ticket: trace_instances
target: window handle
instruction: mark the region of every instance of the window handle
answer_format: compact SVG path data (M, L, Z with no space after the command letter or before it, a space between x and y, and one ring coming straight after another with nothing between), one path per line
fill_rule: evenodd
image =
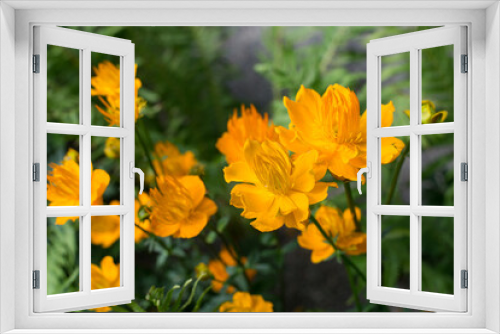
M359 194L362 194L361 186L362 182L362 174L365 173L366 173L368 178L371 178L371 162L367 162L367 167L365 168L361 168L357 173L357 187Z
M132 162L129 163L130 177L132 180L134 177L134 173L135 173L139 174L140 178L140 187L139 194L141 194L143 193L144 185L144 172L139 168L135 168L134 166L134 162L130 161Z

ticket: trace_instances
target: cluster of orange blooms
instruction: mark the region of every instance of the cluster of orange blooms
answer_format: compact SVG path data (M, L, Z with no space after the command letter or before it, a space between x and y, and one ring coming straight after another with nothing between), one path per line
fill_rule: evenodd
M328 87L323 95L301 86L294 101L284 96L284 104L287 109L291 122L288 128L269 124L268 116L259 114L253 106L241 109L241 117L237 117L236 111L228 123L228 131L217 141L217 148L226 156L229 166L223 170L226 182L238 182L231 190L231 205L243 209L242 216L252 220L251 225L261 232L277 230L284 225L300 231L298 242L300 246L311 251L311 261L317 263L328 258L338 249L349 255L366 253L366 234L356 230L355 220L350 209L342 212L337 208L322 205L315 214L315 218L325 232L335 239L335 247L329 244L317 226L309 222L310 206L326 199L328 187L337 187L337 183L322 181L328 171L339 181L355 181L360 168L366 167L366 110L361 116L359 102L354 92L337 84ZM382 138L382 164L390 163L398 157L405 145L402 141L393 137ZM393 121L394 105L390 102L382 107L382 126L390 126ZM356 219L360 219L361 211L356 207Z
M338 208L322 205L315 211L314 218L323 231L310 222L311 206L327 199L329 187L338 187L337 183L323 180L328 172L338 181L347 182L356 180L358 170L366 166L366 111L362 115L356 94L348 88L336 84L328 87L323 95L301 86L294 100L284 97L284 104L287 109L291 122L288 128L272 125L267 114L261 115L253 106L241 108L241 115L235 110L227 125L227 130L216 143L217 150L224 154L229 165L223 170L226 182L238 182L231 190L230 204L243 210L241 216L252 220L250 224L261 232L274 231L284 226L300 231L297 241L300 246L311 251L311 261L317 263L330 258L337 249L351 256L366 253L366 234L356 229L356 222L362 217L359 208L343 211ZM152 167L156 176L156 187L138 196L135 202L135 241L138 242L152 234L160 237L193 238L199 235L217 210L215 202L207 197L205 184L199 175L192 175L199 165L192 151L181 153L175 145L167 141L156 143L153 154ZM79 160L77 152L70 150L61 164L52 164L48 179L47 197L50 206L79 205ZM92 78L92 95L98 96L104 107L96 106L111 126L120 124L120 104L119 69L107 61L94 68L96 76ZM212 289L217 292L222 290L229 278L227 268L246 263L246 258L237 256L232 249L223 248L216 258L203 267L212 275ZM237 291L233 285L226 285L226 292L233 294L233 300L220 305L220 311L227 312L272 311L273 305L260 296ZM97 216L92 218L92 243L107 248L114 244L120 237L120 216ZM92 264L92 289L119 286L119 264L115 264L112 257L102 258L100 266ZM102 197L110 181L109 173L99 168L91 171L92 205L103 205ZM395 137L382 138L382 163L390 163L398 157L405 144ZM394 105L390 102L382 107L382 126L390 126L393 121ZM119 142L110 138L106 143L105 154L110 158L119 158ZM146 102L137 95L142 83L136 78L136 121L140 116ZM57 218L56 224L64 224L79 217ZM246 268L244 273L250 281L256 274L255 270ZM324 231L331 236L335 246L326 242ZM111 201L108 205L118 205L119 201ZM109 308L101 308L96 311L109 311Z

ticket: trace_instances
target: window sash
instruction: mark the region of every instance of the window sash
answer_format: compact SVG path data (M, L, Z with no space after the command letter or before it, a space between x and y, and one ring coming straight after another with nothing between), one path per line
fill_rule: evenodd
M124 303L129 303L134 297L134 181L129 175L130 162L134 163L135 89L135 81L134 46L130 41L56 27L40 26L34 29L34 54L40 54L40 73L33 74L34 110L34 162L40 162L40 182L34 183L34 270L40 270L40 289L33 289L35 312L70 311ZM80 124L47 123L47 45L53 45L80 50ZM47 217L59 217L61 216L78 216L80 224L79 259L80 291L55 295L47 295L47 253ZM48 207L46 193L47 185L47 134L79 135L80 141L80 206L56 207ZM116 128L91 125L91 65L90 60L91 52L96 52L120 56L121 116L120 128ZM120 240L120 287L96 290L91 290L91 219L93 215L121 215ZM91 136L112 137L121 138L120 171L120 188L121 206L91 206Z
M370 41L367 47L367 94L368 110L372 111L367 114L367 161L371 162L372 176L367 182L367 297L371 302L414 309L467 312L467 289L461 289L460 271L467 268L467 183L460 180L460 162L467 162L466 119L467 97L467 76L460 72L461 54L467 54L465 39L467 28L458 26L433 29ZM421 49L438 47L445 45L454 45L454 104L455 122L449 123L419 125L419 120L421 113ZM421 286L421 216L454 217L454 295L448 295L419 291ZM454 207L423 206L419 203L421 188L421 153L420 134L454 133ZM380 119L381 111L380 93L381 87L381 57L402 52L410 52L410 126L388 127L382 128ZM381 215L399 215L410 216L410 290L383 287L381 281ZM380 138L386 136L409 136L411 144L410 151L410 206L380 205L381 183Z

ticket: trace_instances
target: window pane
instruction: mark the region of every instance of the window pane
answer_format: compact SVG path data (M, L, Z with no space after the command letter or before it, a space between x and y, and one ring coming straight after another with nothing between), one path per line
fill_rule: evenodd
M92 198L92 205L120 205L120 139L112 137L91 137L91 144L92 165L93 167L91 180Z
M79 217L57 217L57 218L47 218L47 294L49 295L80 291L79 284L79 256Z
M454 118L454 104L454 57L453 53L454 49L453 45L448 45L434 48L424 49L421 50L422 86L422 114L420 124L425 124L447 122L453 122Z
M409 75L410 63L410 55L408 51L403 53L390 55L381 57L381 101L382 105L381 114L381 127L394 126L402 126L410 124L409 114L410 104L410 99L409 95L410 89Z
M52 206L76 206L80 205L80 179L79 156L79 136L73 135L47 134L47 205Z
M93 52L91 54L92 75L91 82L92 87L91 91L92 99L92 125L111 126L120 126L120 57Z
M421 165L422 175L422 205L443 206L454 206L454 134L436 134L434 135L427 135L421 136L422 154L422 161Z
M409 289L410 265L410 221L409 216L382 216L381 222L382 252L382 286L405 289Z
M47 122L53 122L79 124L80 104L79 94L80 92L80 66L79 62L80 50L57 46L47 45Z
M115 215L110 216L93 216L91 219L91 240L92 244L91 253L91 290L116 287L120 287L120 238L121 216Z
M421 239L422 245L422 291L433 292L447 294L453 294L454 250L454 219L451 217L421 217L422 225L421 226L422 235Z
M409 150L409 145L410 139L407 135L402 137L385 137L381 138L381 198L380 203L386 205L409 205L410 175Z

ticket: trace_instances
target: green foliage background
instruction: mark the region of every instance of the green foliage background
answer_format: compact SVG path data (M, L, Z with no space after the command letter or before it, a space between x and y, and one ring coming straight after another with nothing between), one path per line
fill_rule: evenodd
M260 42L253 52L258 58L252 69L267 83L247 89L262 90L270 97L258 111L270 113L274 124L288 126L289 119L282 101L284 96L294 97L301 85L323 93L328 85L338 83L354 90L359 99L362 111L366 109L366 44L373 39L421 30L429 27L271 27L257 28L221 27L72 27L79 30L133 40L136 50L137 75L144 84L139 93L148 103L143 116L136 124L137 130L148 134L141 146L136 139L136 164L151 178L153 174L146 157L156 142L168 140L178 146L182 152L190 149L204 166L203 178L210 196L220 207L215 220L199 237L188 240L168 238L148 238L136 245L136 299L132 304L112 307L115 312L216 311L221 303L232 298L229 294L209 291L210 280L196 280L195 267L201 262L207 263L221 247L220 234L234 242L242 255L248 257L247 266L259 271L251 286L247 285L239 268L229 268L231 276L229 283L273 302L275 311L354 311L353 298L342 267L335 258L319 265L312 265L309 260L309 252L298 247L295 232L289 230L261 233L250 227L239 211L228 204L230 188L224 181L222 175L225 159L215 148L216 141L225 130L228 117L247 100L235 95L230 83L242 78L242 68L228 56L228 43L242 29L261 29ZM425 290L451 293L453 289L453 224L447 219L429 218L422 224L423 270L423 286ZM78 70L78 51L49 47L48 121L78 123L78 81L74 78ZM78 229L78 223L56 226L49 220L48 225L49 254L49 292L54 293L78 290L78 280L74 275L78 265L78 238L72 237ZM449 162L453 155L452 136L436 135L423 139L422 144L427 159L423 167L424 195L436 205L453 205L453 171ZM388 220L384 218L382 230L383 282L384 286L405 287L409 279L409 230L408 217L394 217ZM431 99L438 109L450 111L448 121L453 120L453 75L450 51L444 47L424 52L422 93L424 99ZM408 117L402 112L409 107L409 65L405 54L384 58L382 81L382 103L393 101L396 108L394 125L408 124ZM78 148L78 139L61 136L49 139L48 161L59 162L69 147ZM406 204L409 189L408 160L402 167L392 204ZM110 166L102 152L103 141L93 144L93 162L117 176L116 166ZM361 295L364 311L393 311L402 310L370 304L364 297L365 284L359 279L354 281ZM92 262L98 264L104 255L119 255L118 243L107 249L92 245ZM342 187L332 191L325 203L345 209L347 204ZM382 177L387 188L396 167L397 162L384 166ZM366 226L364 211L366 199L353 191L356 204L363 209L362 226ZM366 255L351 258L365 272ZM94 125L102 121L102 117L94 108L92 117ZM104 56L94 55L93 65L103 60ZM300 280L304 276L312 284L305 286ZM116 188L106 201L119 193ZM299 291L297 297L291 296L292 291ZM189 281L185 289L173 287L182 286Z

